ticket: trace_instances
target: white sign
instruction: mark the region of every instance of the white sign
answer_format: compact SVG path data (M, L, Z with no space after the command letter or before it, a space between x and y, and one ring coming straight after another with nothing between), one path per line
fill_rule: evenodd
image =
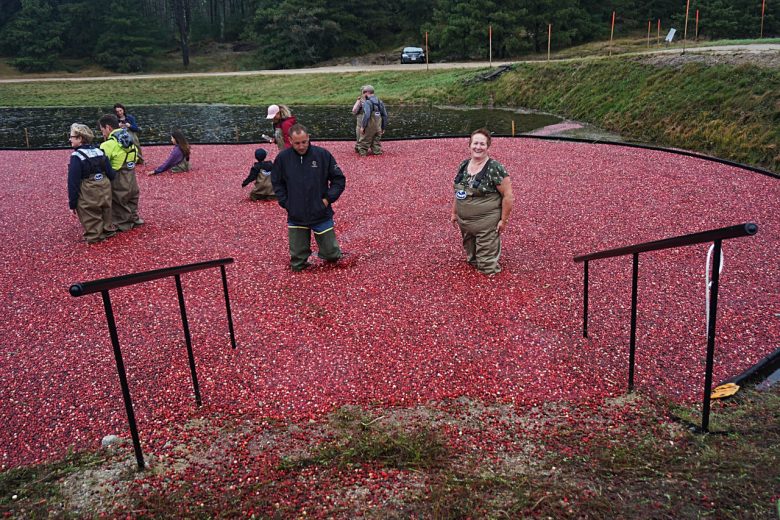
M671 43L675 35L676 31L676 29L675 28L671 28L669 31L669 32L665 38L665 40L667 43Z

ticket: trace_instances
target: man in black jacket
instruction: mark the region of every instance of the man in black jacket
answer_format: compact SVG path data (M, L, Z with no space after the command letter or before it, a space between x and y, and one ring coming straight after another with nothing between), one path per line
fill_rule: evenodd
M271 176L272 183L279 203L288 213L288 236L292 270L301 271L310 265L307 260L311 254L311 232L313 231L319 249L318 256L329 262L335 262L343 256L337 242L334 227L332 204L338 199L345 187L346 180L334 157L326 150L320 147L310 145L308 132L304 126L296 123L289 131L292 147L281 151L274 161Z

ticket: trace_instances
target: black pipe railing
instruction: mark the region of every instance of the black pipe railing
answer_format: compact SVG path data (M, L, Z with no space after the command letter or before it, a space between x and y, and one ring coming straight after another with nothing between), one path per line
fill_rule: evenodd
M145 466L126 373L119 343L118 336L109 290L167 277L174 277L177 293L195 398L197 407L202 404L196 370L180 275L184 273L215 267L220 267L232 349L236 348L225 266L235 261L231 258L226 258L120 276L72 284L69 289L70 294L75 297L101 292L110 336L114 354L136 458L139 469L143 470Z
M710 399L714 358L715 328L718 298L718 291L721 263L722 241L728 239L754 235L758 232L758 226L752 222L739 225L617 248L574 257L574 262L584 262L583 321L583 337L588 337L588 302L589 262L594 260L629 255L633 255L631 323L629 351L629 370L628 391L632 393L634 385L634 370L636 339L637 303L639 253L692 245L712 241L714 245L711 285L707 329L707 353L701 430L706 433L709 428Z

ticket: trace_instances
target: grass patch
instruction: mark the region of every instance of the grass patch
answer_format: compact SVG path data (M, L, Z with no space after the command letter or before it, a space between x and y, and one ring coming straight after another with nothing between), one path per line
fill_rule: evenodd
M97 468L106 461L105 457L99 454L88 452L70 452L61 460L46 464L16 468L0 473L0 516L8 516L32 518L47 518L52 510L63 510L63 496L61 488L62 481L71 475L81 472L91 468Z
M343 407L333 414L331 424L336 432L335 439L316 448L311 455L295 458L283 458L279 469L288 470L298 469L313 465L333 465L341 467L366 463L377 463L384 467L400 469L429 469L441 466L448 455L443 439L436 431L425 425L412 426L406 425L394 425L384 421L384 416L372 418L359 409L352 407Z
M549 435L561 449L553 450L541 465L518 474L506 469L497 470L480 465L466 469L451 465L432 479L425 493L418 497L413 511L423 517L448 518L484 517L600 518L774 518L780 501L780 392L777 388L770 392L743 391L728 402L714 404L713 416L724 435L701 435L681 427L652 428L652 424L664 424L669 416L685 410L686 415L696 415L693 411L646 400L639 409L640 423L632 422L597 430L590 425L557 427ZM598 419L606 410L594 410L592 419Z
M170 459L151 472L118 471L106 484L111 501L79 501L73 493L95 480L80 477L118 464L95 454L69 454L60 462L6 471L0 477L0 515L35 518L53 515L61 517L128 516L144 518L324 517L431 518L677 518L776 519L780 486L780 386L765 392L744 389L727 401L713 403L711 428L719 434L698 435L678 420L683 416L696 419L697 411L640 394L585 407L547 406L528 411L461 399L462 414L450 405L451 414L438 409L382 409L369 412L354 406L339 408L324 422L276 423L259 426L257 420L224 421L225 417L202 417L192 428L208 430L207 439L191 436L186 465ZM497 442L481 448L480 441L486 435ZM132 454L126 450L124 462L132 466Z

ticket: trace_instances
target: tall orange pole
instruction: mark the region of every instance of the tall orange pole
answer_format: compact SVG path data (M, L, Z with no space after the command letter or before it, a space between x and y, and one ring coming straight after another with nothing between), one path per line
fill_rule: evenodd
M660 46L660 39L661 23L659 18L657 21L657 46Z
M695 41L698 41L698 35L699 15L699 11L697 8L696 12L695 21Z
M612 16L611 30L610 41L610 45L609 54L611 57L612 53L612 45L614 32L615 18L615 11L613 11Z
M647 39L647 45L648 49L650 45L650 38L651 22L652 21L648 20Z
M425 48L426 64L426 70L429 70L429 54L428 35L428 31L426 31L425 34L425 42L426 50Z

